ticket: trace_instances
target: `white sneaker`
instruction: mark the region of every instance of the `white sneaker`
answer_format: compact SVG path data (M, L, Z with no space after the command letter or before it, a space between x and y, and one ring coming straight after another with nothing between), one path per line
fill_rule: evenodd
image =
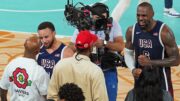
M180 13L175 10L174 8L168 8L170 9L164 8L164 15L172 17L180 17Z

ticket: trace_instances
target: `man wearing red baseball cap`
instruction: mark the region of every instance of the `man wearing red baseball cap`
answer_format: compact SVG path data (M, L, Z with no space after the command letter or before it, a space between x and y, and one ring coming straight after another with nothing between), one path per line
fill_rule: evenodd
M82 49L86 49L92 47L93 43L95 43L95 42L98 38L95 34L91 34L90 31L86 30L83 30L79 32L79 34L76 39L76 43L74 44L76 44L76 48Z
M78 85L83 90L85 98L85 101L108 101L108 97L105 82L104 75L100 67L99 67L95 64L92 62L91 62L89 57L90 55L94 44L97 40L98 39L96 35L95 34L91 34L88 30L82 30L84 31L80 31L77 37L75 44L77 50L77 54L76 52L73 57L68 58L60 60L56 65L54 68L50 83L49 82L48 94L47 98L50 99L52 99L56 101L58 100L58 95L59 89L63 84L68 83L74 83Z

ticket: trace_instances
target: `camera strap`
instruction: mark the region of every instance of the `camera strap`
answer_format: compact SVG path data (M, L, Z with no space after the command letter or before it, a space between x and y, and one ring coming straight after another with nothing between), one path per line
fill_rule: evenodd
M107 19L107 23L105 31L104 29L105 39L107 41L109 41L110 37L109 35L111 31L113 19L112 17L111 17ZM103 50L106 52L109 50L106 48Z
M108 41L109 41L109 34L111 30L112 26L113 18L111 16L108 20L107 18L107 23L105 31L104 29L105 36L105 40Z

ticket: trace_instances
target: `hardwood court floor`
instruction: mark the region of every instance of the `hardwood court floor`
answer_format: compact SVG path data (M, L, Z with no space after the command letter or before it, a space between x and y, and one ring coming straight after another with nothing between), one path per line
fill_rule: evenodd
M32 34L22 33L16 33L10 32L0 31L0 78L1 78L3 71L5 67L8 63L9 62L16 57L21 56L22 56L24 48L23 47L24 42L26 38L30 36ZM131 88L132 90L133 84L133 80L132 75L129 69L118 67L118 81L119 79L118 88L118 94L117 101L124 101L124 99L127 93ZM180 101L180 66L176 66L178 67L173 67L171 73L172 71L172 78L174 90L175 97L175 101ZM61 40L66 43L69 41L69 38L62 38L59 40Z

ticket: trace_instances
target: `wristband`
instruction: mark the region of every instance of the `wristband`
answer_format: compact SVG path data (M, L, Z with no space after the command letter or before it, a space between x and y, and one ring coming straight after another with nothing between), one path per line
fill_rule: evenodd
M107 41L105 39L103 42L104 47L105 46L107 45Z

